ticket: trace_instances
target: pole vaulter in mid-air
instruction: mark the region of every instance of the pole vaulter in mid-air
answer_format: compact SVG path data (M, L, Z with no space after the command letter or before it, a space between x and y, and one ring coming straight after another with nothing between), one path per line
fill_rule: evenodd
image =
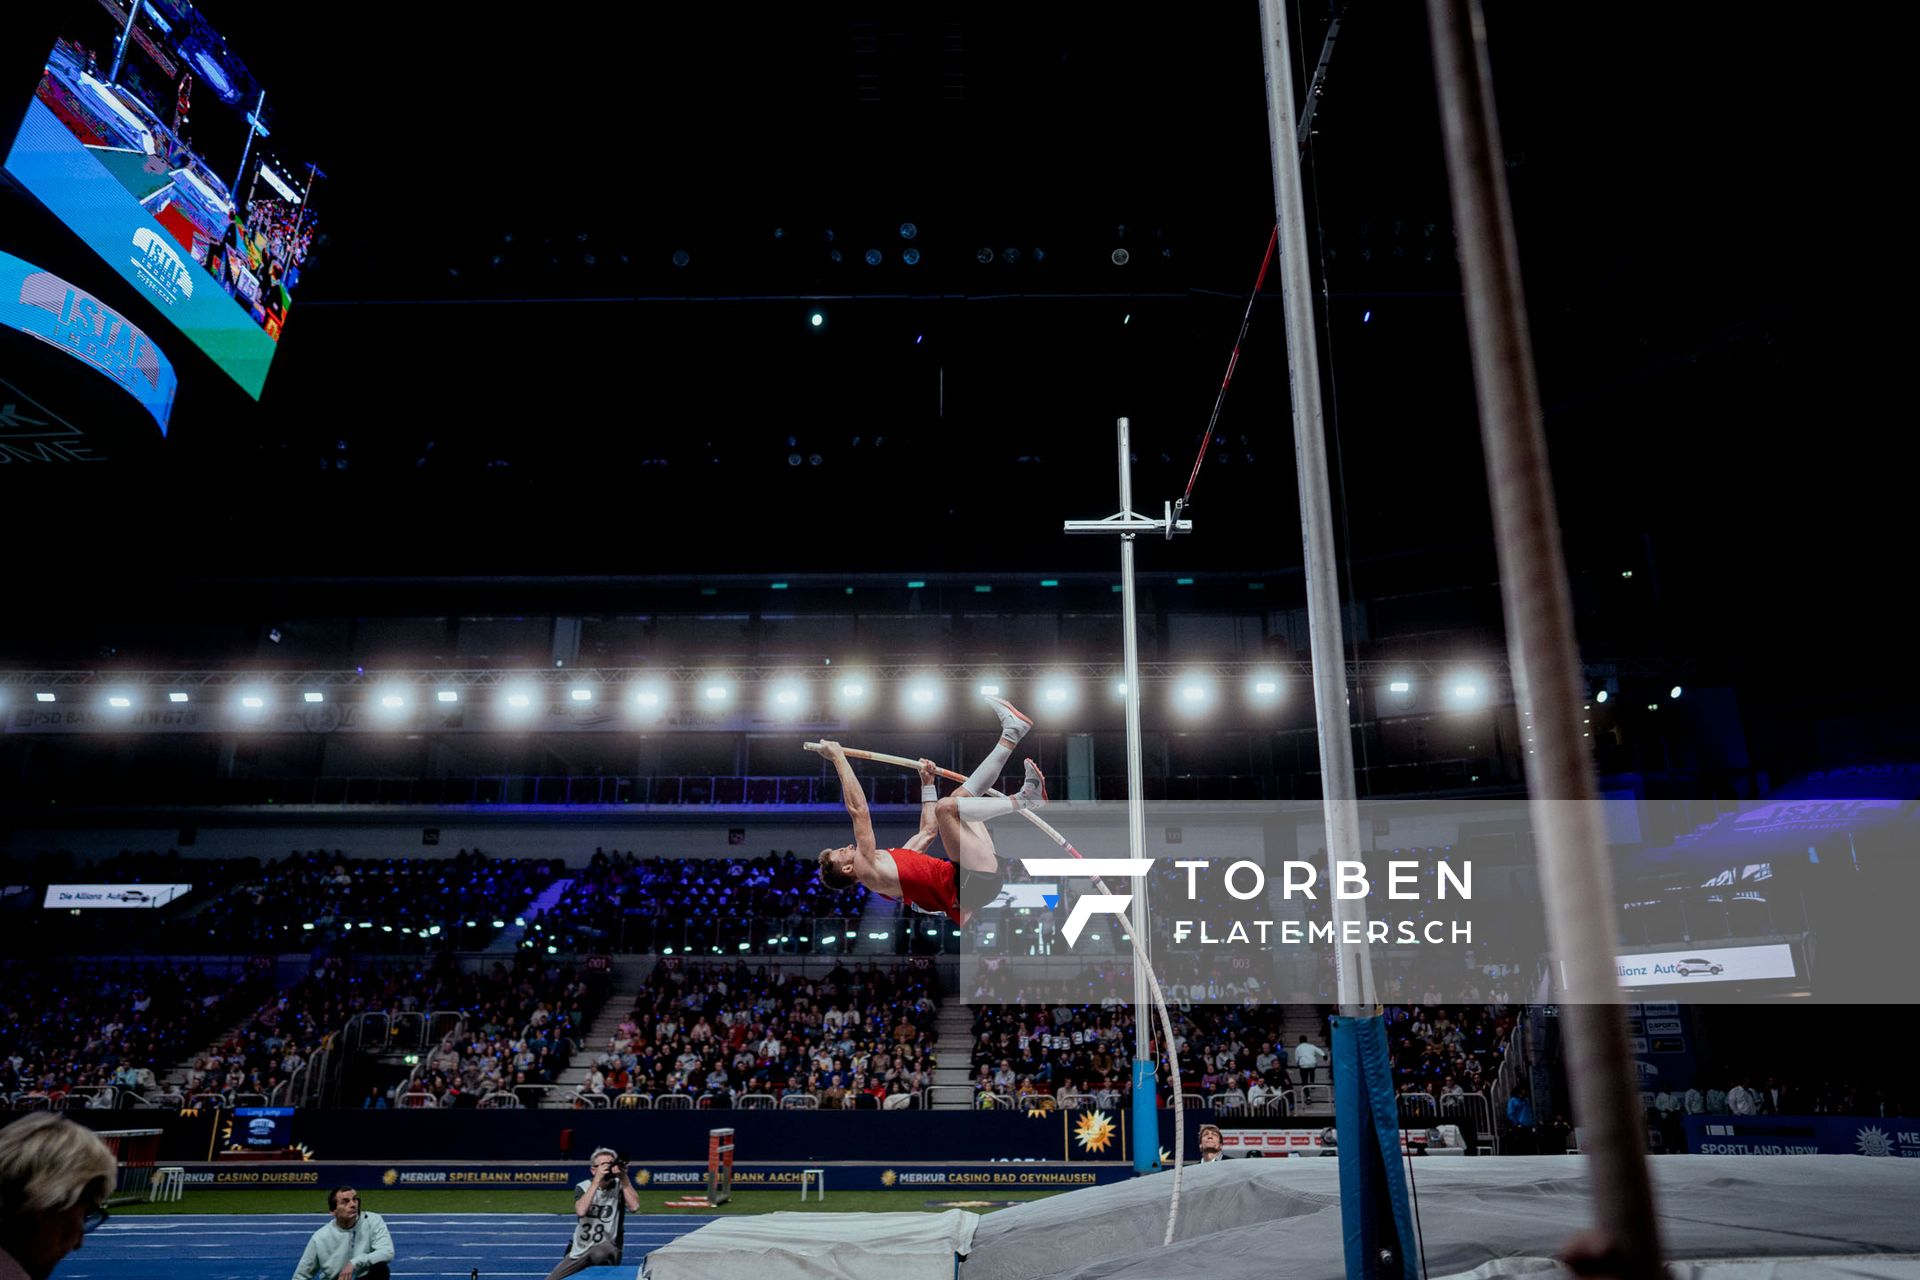
M939 798L936 779L945 772L924 758L916 762L922 783L921 829L900 848L879 848L864 793L848 761L848 750L832 740L807 745L831 759L839 773L845 804L853 823L854 844L821 850L818 876L829 887L846 888L857 882L880 895L905 902L924 913L944 915L964 926L975 911L998 898L1005 880L986 821L1018 811L1032 812L1047 804L1044 775L1031 760L1025 761L1025 785L1012 797L989 793L1014 750L1033 722L1005 699L988 697L1000 718L1003 733L994 749L951 796ZM937 834L950 858L935 858L923 852Z

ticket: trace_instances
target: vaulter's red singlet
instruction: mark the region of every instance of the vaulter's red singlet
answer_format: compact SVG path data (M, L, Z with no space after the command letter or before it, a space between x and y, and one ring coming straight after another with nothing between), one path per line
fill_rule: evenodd
M957 865L947 859L934 857L906 849L888 849L893 857L904 900L927 911L945 914L956 923L965 924L967 917L960 909L957 894Z

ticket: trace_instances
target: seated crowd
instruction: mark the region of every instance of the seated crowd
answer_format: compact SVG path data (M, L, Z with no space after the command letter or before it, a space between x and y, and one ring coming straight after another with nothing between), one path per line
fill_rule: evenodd
M744 1095L813 1095L822 1109L881 1106L889 1096L917 1094L932 1082L938 995L932 967L836 966L820 979L804 978L783 969L671 959L655 967L646 989L607 1044L587 1082L587 1092L690 1096L704 1106L731 1107Z
M112 1105L118 1092L151 1089L184 1058L271 990L270 973L250 970L238 980L184 965L76 964L7 962L0 999L0 1095L38 1094L51 1106Z
M423 1105L420 1094L430 1095L438 1106L473 1106L490 1094L555 1083L583 1044L587 1029L606 999L609 982L604 973L523 954L510 970L498 962L486 973L446 974L429 999L428 1010L461 1012L461 1023L441 1036L409 1080L385 1092L385 1098L401 1105ZM374 1086L370 1088L365 1105L381 1105Z
M464 848L453 858L349 858L337 852L294 852L265 866L210 902L176 917L155 941L172 949L265 950L352 950L385 954L445 949L480 950L498 931L492 922L508 923L565 869L558 860L502 859Z
M804 922L827 917L858 918L868 909L868 889L857 885L845 890L829 889L818 880L816 862L789 851L752 858L635 858L633 854L596 849L588 868L574 875L572 884L553 909L542 918L547 934L566 947L652 952L669 945L702 954L722 943L721 928L725 923L791 923L793 934L805 933Z

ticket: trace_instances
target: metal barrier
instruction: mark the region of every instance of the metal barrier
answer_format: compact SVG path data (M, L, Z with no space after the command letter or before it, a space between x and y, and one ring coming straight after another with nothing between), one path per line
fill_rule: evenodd
M974 1102L975 1109L989 1110L994 1109L1014 1109L1015 1101L1012 1095L982 1090L977 1093Z
M616 1098L614 1103L615 1109L653 1109L654 1101L651 1095L640 1093L625 1093Z
M298 1097L303 1087L308 1068L305 1064L298 1068L285 1080L276 1085L270 1096L269 1105L291 1105L293 1099Z
M209 1108L220 1109L228 1108L229 1103L226 1095L219 1093L198 1093L189 1097L187 1105L192 1108L197 1109Z
M1203 1109L1210 1105L1209 1100L1197 1093L1183 1090L1181 1097L1183 1109Z
M817 1110L819 1106L819 1099L816 1095L808 1094L787 1094L780 1099L780 1110Z
M1304 1085L1285 1092L1284 1097L1292 1113L1298 1114L1310 1108L1330 1108L1333 1104L1333 1090L1331 1085Z
M1499 1143L1490 1096L1482 1092L1443 1096L1439 1101L1439 1113L1442 1118L1460 1124L1469 1141L1473 1143L1477 1154L1498 1154Z
M971 1084L964 1085L927 1085L922 1091L922 1106L927 1110L935 1109L935 1094L962 1095L965 1105L970 1109L974 1104L975 1087Z
M54 1110L52 1098L46 1093L34 1091L20 1093L13 1096L12 1105L15 1110L26 1111Z
M118 1088L110 1085L76 1086L69 1091L65 1109L111 1109L118 1106Z
M440 1104L438 1098L429 1091L417 1090L402 1094L398 1104L401 1109L437 1109Z
M519 1109L522 1105L517 1095L508 1090L498 1090L490 1093L481 1098L477 1106L481 1109Z
M1057 1096L1056 1102L1059 1109L1064 1110L1093 1107L1099 1105L1095 1095L1087 1093L1068 1093L1064 1091Z
M693 1096L682 1093L671 1093L658 1096L654 1102L654 1110L693 1110L695 1106Z
M1403 1128L1429 1128L1436 1122L1439 1112L1437 1102L1433 1095L1423 1092L1404 1092L1396 1095L1396 1104L1399 1121Z
M777 1108L777 1099L772 1094L742 1094L735 1101L735 1109L748 1110L772 1110Z
M156 1107L180 1110L186 1106L186 1098L180 1092L158 1092L147 1096L148 1103Z
M1231 1093L1211 1094L1207 1099L1207 1104L1216 1111L1224 1115L1240 1116L1247 1112L1248 1103L1244 1093Z

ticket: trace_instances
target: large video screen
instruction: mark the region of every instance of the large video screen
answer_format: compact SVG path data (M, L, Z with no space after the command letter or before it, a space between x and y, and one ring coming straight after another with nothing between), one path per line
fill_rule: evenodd
M137 11L131 22L121 0L74 1L5 163L10 172L251 395L258 399L319 229L313 189L325 175L308 162L287 163L285 142L272 127L272 101L202 13L184 0L131 0Z

